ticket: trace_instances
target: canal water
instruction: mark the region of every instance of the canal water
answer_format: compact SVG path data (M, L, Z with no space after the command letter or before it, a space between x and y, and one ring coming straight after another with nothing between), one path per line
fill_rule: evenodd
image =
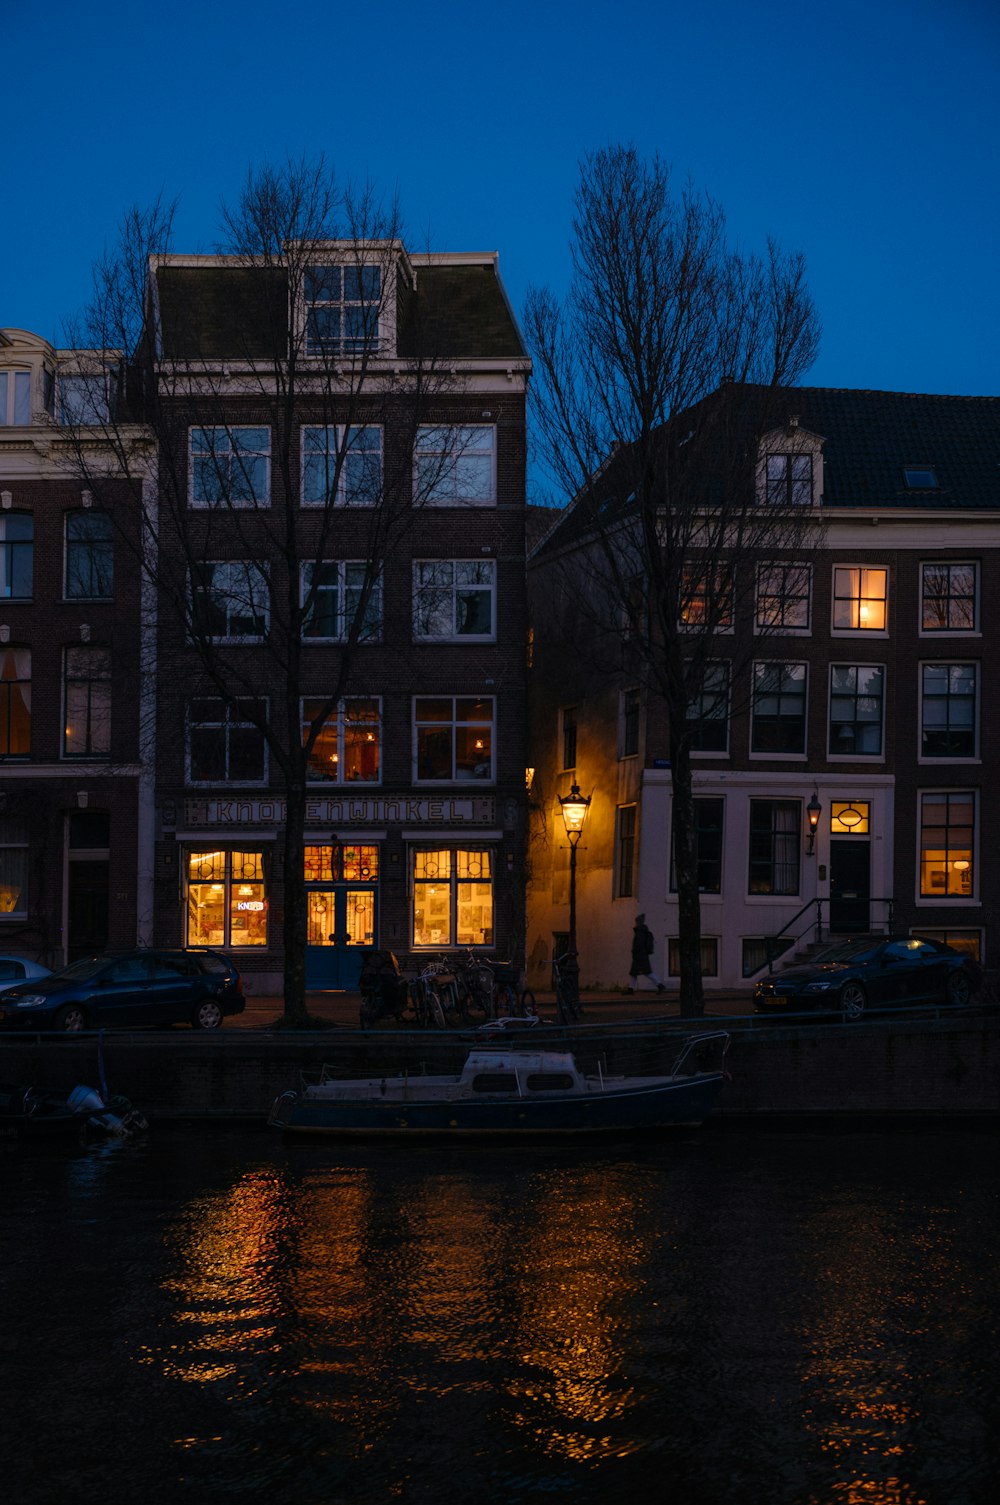
M528 1502L650 1502L679 1505L993 1505L1000 1462L1000 1223L994 1135L970 1129L749 1130L719 1121L698 1132L596 1146L473 1148L293 1147L259 1129L156 1129L143 1144L2 1151L0 1470L5 1498L20 1505L106 1500L138 1505L265 1501L272 1505L524 1505Z

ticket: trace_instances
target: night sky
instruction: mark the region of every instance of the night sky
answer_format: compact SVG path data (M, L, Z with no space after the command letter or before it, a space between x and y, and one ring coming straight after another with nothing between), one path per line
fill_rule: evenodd
M572 197L582 154L620 140L662 157L725 205L733 238L750 250L769 234L805 255L824 330L821 356L807 379L815 384L964 394L1000 392L1000 4L995 0L836 0L829 4L616 0L514 0L488 7L468 3L337 5L309 0L285 9L257 0L176 0L170 7L0 0L6 143L0 182L0 325L24 327L59 343L63 322L86 298L91 264L128 204L180 195L177 250L214 250L220 199L236 197L248 164L324 151L343 177L367 178L400 197L413 249L500 251L501 273L517 312L531 281L566 287Z

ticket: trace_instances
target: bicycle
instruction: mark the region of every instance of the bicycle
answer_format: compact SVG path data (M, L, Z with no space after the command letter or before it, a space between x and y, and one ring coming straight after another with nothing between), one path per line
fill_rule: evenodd
M484 964L492 971L494 987L494 1017L521 1018L538 1018L535 995L531 989L518 989L516 971L510 962L487 959Z
M553 959L553 971L555 987L557 1012L560 1024L570 1025L579 1021L583 1012L579 997L579 970L577 952L568 951Z

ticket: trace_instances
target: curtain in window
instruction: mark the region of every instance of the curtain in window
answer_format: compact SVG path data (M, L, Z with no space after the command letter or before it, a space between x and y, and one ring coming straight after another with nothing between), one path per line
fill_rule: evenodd
M798 866L799 844L799 807L790 803L778 803L774 810L773 841L774 863L774 892L797 894L799 885Z

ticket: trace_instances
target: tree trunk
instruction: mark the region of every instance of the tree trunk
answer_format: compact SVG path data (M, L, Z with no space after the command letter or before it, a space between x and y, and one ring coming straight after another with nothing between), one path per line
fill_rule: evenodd
M685 737L676 737L671 733L672 815L675 875L678 899L678 941L681 979L680 996L680 1014L685 1017L702 1017L705 1010L701 962L700 898L698 876L697 836L689 744ZM672 725L678 724L671 716Z
M307 1020L305 973L306 927L306 894L304 878L304 845L305 789L298 780L289 780L286 790L286 800L284 844L284 910L283 933L284 955L284 1021L291 1026L302 1026Z

